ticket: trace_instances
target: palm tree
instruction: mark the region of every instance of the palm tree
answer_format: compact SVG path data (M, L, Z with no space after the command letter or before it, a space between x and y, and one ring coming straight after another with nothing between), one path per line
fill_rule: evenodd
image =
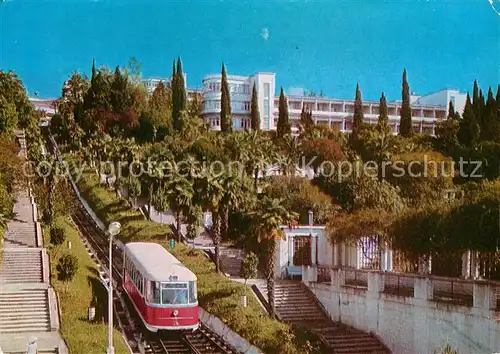
M228 228L228 218L230 210L236 210L242 208L249 198L254 192L251 187L251 183L249 179L239 175L234 170L232 174L229 171L219 178L223 193L219 205L219 209L218 213L220 217L221 225L221 236L226 236Z
M178 236L178 242L181 242L181 216L186 216L189 209L192 204L194 191L192 182L183 175L176 172L174 175L170 177L165 186L167 199L169 203L169 207L175 214L176 225Z
M254 218L253 222L255 233L259 242L266 241L268 245L268 255L266 271L268 298L273 314L275 310L275 302L274 297L275 293L275 263L276 259L277 243L284 238L284 231L279 227L298 218L298 213L290 212L283 206L283 201L280 199L265 197L258 208L253 214Z
M221 231L221 218L219 212L219 205L224 193L223 187L219 179L209 174L205 174L200 178L195 180L196 185L195 189L196 195L196 199L204 208L209 210L212 214L212 227L210 231L210 235L214 244L215 252L215 259L216 271L219 272L220 268L220 253Z
M258 191L258 180L259 172L265 173L267 165L271 163L271 153L272 149L269 143L269 139L265 138L263 134L259 131L253 131L246 134L247 143L247 148L246 150L248 153L247 165L254 179L254 185L255 191Z
M152 201L152 203L154 207L157 211L161 213L160 216L160 223L164 222L163 221L163 213L167 212L169 207L168 193L167 189L163 186L161 186L161 179L160 181L160 187L154 195Z
M286 176L289 175L295 175L299 162L301 155L300 142L299 137L285 136L279 150L274 153L272 157L278 166L281 173Z

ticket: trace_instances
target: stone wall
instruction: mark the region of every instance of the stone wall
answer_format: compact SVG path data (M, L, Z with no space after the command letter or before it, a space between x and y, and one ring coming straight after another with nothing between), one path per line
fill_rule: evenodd
M500 313L495 311L497 305L494 285L484 282L470 282L473 289L473 301L470 307L458 305L452 302L435 301L435 286L442 288L443 279L440 286L433 278L413 276L411 281L414 293L407 296L400 296L384 292L386 277L385 273L373 272L366 272L367 288L345 285L345 272L341 270L331 270L331 283L319 283L314 281L317 277L316 270L309 268L304 270L304 281L327 310L334 321L339 321L366 331L374 331L394 353L432 353L448 343L461 354L466 353L492 353L500 350ZM465 285L456 290L465 291ZM392 275L391 283L394 284L394 275ZM406 279L403 284L409 284Z

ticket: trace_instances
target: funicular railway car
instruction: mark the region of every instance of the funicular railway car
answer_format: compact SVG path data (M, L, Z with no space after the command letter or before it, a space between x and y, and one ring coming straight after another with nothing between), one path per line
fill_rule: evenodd
M153 243L133 242L125 244L124 251L124 268L123 287L147 329L153 332L160 330L172 331L189 330L196 330L199 325L199 314L197 296L197 278L191 271L159 244Z

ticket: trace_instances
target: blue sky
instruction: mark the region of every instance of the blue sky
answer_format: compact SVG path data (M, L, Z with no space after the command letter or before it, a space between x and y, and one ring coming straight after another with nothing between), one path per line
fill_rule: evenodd
M113 66L126 64L130 57L135 56L142 65L143 76L169 76L173 58L181 56L189 87L200 87L202 76L220 71L221 61L225 61L229 74L251 74L257 71L276 71L277 88L304 87L333 97L350 98L354 96L355 86L359 82L365 99L377 100L383 90L391 100L400 98L402 69L406 67L412 91L422 94L448 87L469 91L475 78L484 90L499 83L500 45L500 16L495 13L487 0L406 0L258 1L235 1L69 0L8 0L0 5L0 70L14 69L25 83L30 94L37 90L42 97L57 97L64 79L74 70L89 72L93 56L99 65ZM500 10L500 0L493 1Z

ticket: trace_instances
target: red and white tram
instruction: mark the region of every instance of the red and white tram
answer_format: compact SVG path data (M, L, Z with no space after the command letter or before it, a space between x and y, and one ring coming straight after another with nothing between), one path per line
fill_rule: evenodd
M199 325L199 314L197 296L197 279L194 273L192 272L160 245L155 243L134 242L125 244L124 251L124 282L123 287L148 330L155 332L159 330L196 330Z

